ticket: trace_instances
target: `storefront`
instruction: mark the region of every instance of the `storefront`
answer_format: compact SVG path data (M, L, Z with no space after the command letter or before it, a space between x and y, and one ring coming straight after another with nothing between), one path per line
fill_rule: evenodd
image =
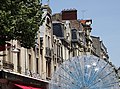
M39 78L39 80L29 77L19 74L14 73L12 72L8 72L4 70L0 70L0 89L48 89L48 84L50 84L46 81L40 80Z

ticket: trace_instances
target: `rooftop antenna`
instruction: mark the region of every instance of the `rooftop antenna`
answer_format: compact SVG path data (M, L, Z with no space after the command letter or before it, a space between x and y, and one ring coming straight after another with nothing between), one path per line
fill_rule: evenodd
M88 10L81 10L82 14L82 19L84 19L84 13Z

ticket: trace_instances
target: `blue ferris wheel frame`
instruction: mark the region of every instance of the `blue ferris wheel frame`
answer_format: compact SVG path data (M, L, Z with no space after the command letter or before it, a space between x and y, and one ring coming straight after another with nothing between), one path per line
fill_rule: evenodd
M50 84L50 89L120 89L119 85L120 81L119 80L118 75L115 70L114 66L113 66L108 62L104 60L99 58L92 55L84 55L82 56L74 57L63 62L55 72L52 77Z

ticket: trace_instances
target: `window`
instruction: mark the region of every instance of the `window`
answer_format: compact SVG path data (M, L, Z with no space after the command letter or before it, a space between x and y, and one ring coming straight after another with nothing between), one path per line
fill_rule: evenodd
M36 58L36 73L39 73L39 60L40 59Z
M48 39L46 34L45 39L46 44L45 42L47 48L48 46Z
M48 65L48 77L51 77L51 62L49 62Z
M73 41L75 39L77 39L77 30L76 29L73 29L71 30L72 36Z
M8 61L12 63L11 52L10 48L8 48L7 51L8 52L7 55L8 58L6 59L10 60Z
M33 69L31 67L32 65L31 62L32 64L31 59L31 55L29 53L29 70Z
M61 23L54 23L53 26L53 35L56 35L58 37L64 37L64 29L62 27Z
M43 50L41 48L40 52L41 64L41 68L43 73L44 68L43 65Z
M21 73L21 67L20 56L20 52L18 52L17 55L17 64L18 72Z
M48 46L46 46L50 48L50 37L48 35Z
M61 46L61 56L63 62L63 50Z
M54 66L54 71L56 71L56 66Z
M51 62L50 61L46 61L46 66L47 76L48 78L51 77Z

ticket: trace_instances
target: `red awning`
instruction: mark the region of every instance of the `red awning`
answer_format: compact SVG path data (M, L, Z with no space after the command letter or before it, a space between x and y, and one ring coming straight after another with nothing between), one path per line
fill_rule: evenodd
M41 88L36 88L30 87L30 89L43 89Z
M36 88L28 86L20 85L19 84L15 84L16 86L21 88L24 89L43 89L41 88Z
M30 89L30 87L17 84L14 84L17 86L23 89Z

